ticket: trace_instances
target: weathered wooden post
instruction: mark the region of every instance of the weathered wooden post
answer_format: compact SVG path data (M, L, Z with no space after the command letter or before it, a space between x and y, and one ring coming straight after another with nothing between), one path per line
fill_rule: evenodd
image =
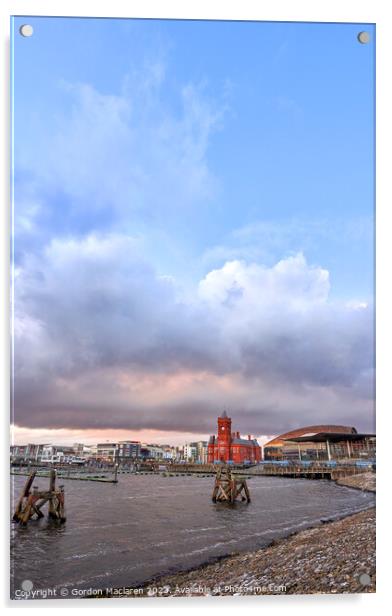
M33 489L33 509L37 516L37 518L41 518L45 516L44 515L41 510L38 504L39 498L40 500L40 495L38 490L38 486L34 486Z
M65 499L64 486L60 484L59 488L59 492L57 493L58 505L58 517L63 524L66 520L65 511Z
M48 517L62 522L66 522L65 511L65 505L64 490L63 486L56 490L56 471L52 468L50 472L49 490L40 491L36 485L31 493L31 486L36 474L36 470L31 473L26 483L18 500L13 517L13 521L18 522L22 525L26 525L30 518L36 515L38 519L44 517L41 509L45 503L49 502L48 509Z
M23 507L24 499L28 497L30 493L30 489L36 475L36 471L32 471L26 481L23 489L17 503L13 517L13 521L19 521L21 512Z
M50 468L49 481L49 492L52 493L55 491L56 477L56 470L52 468L51 470ZM51 518L57 518L55 511L54 499L53 498L49 498L49 504L48 517Z
M238 497L243 501L250 502L250 495L246 480L244 477L234 477L228 467L222 467L217 470L213 491L212 498L212 502L227 502L233 505Z

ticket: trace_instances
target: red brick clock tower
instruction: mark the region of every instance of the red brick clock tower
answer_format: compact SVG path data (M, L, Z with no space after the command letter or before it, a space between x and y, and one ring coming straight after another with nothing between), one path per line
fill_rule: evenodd
M231 428L232 420L227 415L225 410L222 415L218 419L218 459L222 461L226 461L231 458L230 453L231 438L232 438L231 432Z
M261 460L261 449L256 439L252 439L249 434L247 439L241 438L239 432L232 433L232 421L227 415L226 410L217 420L218 426L218 434L211 436L208 445L208 463L223 462L229 462L241 464L244 463L254 463Z

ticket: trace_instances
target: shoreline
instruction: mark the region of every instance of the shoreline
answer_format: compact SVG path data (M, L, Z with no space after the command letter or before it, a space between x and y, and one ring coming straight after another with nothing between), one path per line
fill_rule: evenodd
M123 593L114 592L106 597L124 596L137 598L146 597L246 596L296 594L374 593L376 584L375 555L375 505L362 510L330 519L321 519L319 523L291 533L284 537L273 540L266 546L250 551L222 556L196 567L156 577L144 583L133 594L133 589L121 589ZM355 478L349 477L338 480L337 485L364 491L375 492L375 474L367 473Z

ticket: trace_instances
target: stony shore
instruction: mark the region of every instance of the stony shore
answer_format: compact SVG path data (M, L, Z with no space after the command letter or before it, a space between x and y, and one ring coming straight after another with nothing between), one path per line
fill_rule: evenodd
M376 474L371 472L367 472L338 479L336 482L339 485L350 487L366 491L376 492Z
M242 596L259 595L345 593L375 593L376 527L375 507L359 513L300 532L274 542L269 546L253 552L225 557L216 563L203 566L193 570L163 577L145 586L141 596L218 596L227 595ZM375 474L367 473L362 475L339 480L339 484L366 490L375 491Z

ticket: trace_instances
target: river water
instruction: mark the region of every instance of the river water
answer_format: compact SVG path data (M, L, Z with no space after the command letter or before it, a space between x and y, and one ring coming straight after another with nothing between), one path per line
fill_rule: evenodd
M115 587L136 587L153 577L163 574L197 566L222 555L254 549L265 545L275 539L312 525L325 518L330 519L367 508L374 503L374 495L339 486L327 480L290 479L274 477L253 477L248 483L252 500L250 505L239 503L233 507L211 503L213 477L164 477L157 475L120 475L118 485L84 481L60 480L65 486L67 522L61 526L47 520L32 521L24 528L13 523L11 534L11 597L20 588L25 580L31 581L36 589L54 588L72 596L72 589L103 589ZM17 497L27 478L14 476L12 493ZM48 479L38 478L34 484L47 488Z

